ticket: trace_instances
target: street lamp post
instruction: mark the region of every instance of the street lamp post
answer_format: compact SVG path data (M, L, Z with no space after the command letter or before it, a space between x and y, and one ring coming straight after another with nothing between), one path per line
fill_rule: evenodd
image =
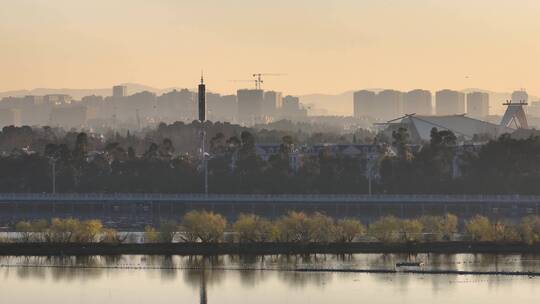
M372 160L368 160L367 170L368 180L368 193L371 197L372 193L372 174L373 168L375 164L373 163L376 161Z
M202 134L202 156L204 175L204 191L205 195L208 195L208 158L209 154L206 151L206 147L205 143L206 139L206 133L203 125Z
M54 158L50 158L50 161L52 173L52 194L56 194L56 161L58 161Z
M371 171L371 167L368 172L368 193L371 197L372 193L372 184Z

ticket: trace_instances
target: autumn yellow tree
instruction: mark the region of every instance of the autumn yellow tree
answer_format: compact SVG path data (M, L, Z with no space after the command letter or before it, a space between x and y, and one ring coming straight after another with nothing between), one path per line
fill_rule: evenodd
M98 236L102 233L103 226L101 220L89 220L78 223L73 238L74 241L78 243L89 243L97 241Z
M104 228L102 231L100 238L100 242L110 244L119 244L123 243L126 239L127 238L126 236L122 237L120 235L116 229L108 228Z
M194 210L187 213L183 218L182 225L183 229L182 238L188 242L194 242L198 240L204 243L217 242L222 239L227 223L226 219L222 215L214 213L215 212L199 211Z
M350 218L348 219L342 219L337 221L335 228L335 240L339 242L351 242L358 236L365 234L366 230L365 226L358 220Z
M455 215L451 214L447 214L444 216L433 216L429 215L423 216L418 220L422 223L424 236L426 240L430 241L451 240L453 236L457 231L458 219Z
M423 228L422 224L419 220L413 219L406 219L408 220L403 220L399 222L400 227L399 232L400 230L400 240L402 241L409 242L420 241L422 238L422 232Z
M442 233L443 233L443 238L446 240L450 240L452 239L454 234L457 233L458 229L458 218L457 216L453 214L447 213L444 217Z
M154 228L150 226L145 226L144 233L144 242L147 243L157 243L159 239L159 232Z
M47 220L41 219L43 220L36 220L31 222L32 228L32 229L35 233L33 237L33 241L39 242L43 242L45 239L44 237L45 233L49 226L49 222Z
M494 223L492 228L493 230L494 240L500 242L517 242L521 240L519 233L518 227L508 222L504 221L498 221Z
M521 238L524 242L528 244L532 244L540 242L540 217L536 216L528 216L523 218L519 226L519 231Z
M237 220L233 226L234 231L238 234L239 242L264 242L269 240L272 236L272 231L273 227L272 223L268 220L256 215L252 214L240 214Z
M15 226L16 231L19 235L19 239L23 242L26 243L31 241L33 232L32 226L30 222L28 221L19 221Z
M65 219L53 218L50 225L44 234L45 238L48 242L59 243L65 243L72 242L74 236L79 228L80 223L77 219L69 218Z
M328 243L334 241L336 234L336 230L335 223L334 219L322 213L317 212L308 217L309 240L313 242L324 243Z
M465 228L467 234L472 240L477 241L494 241L495 239L494 230L490 221L487 217L477 215L471 219L466 223Z
M376 238L382 242L391 242L399 240L399 234L401 225L401 221L397 218L392 216L387 216L381 218L375 222L369 225L369 234Z
M291 211L287 215L283 216L276 221L277 235L277 241L284 242L310 242L310 226L307 214L300 212Z

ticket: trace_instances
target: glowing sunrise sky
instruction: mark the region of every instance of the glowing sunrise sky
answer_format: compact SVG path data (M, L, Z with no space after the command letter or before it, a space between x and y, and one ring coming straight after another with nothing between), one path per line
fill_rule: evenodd
M194 87L202 68L212 90L225 93L233 92L237 87L251 85L229 82L233 79L249 79L254 72L286 72L287 76L266 78L266 87L296 94L313 93L338 93L348 90L366 88L393 88L403 90L422 88L433 90L444 88L460 89L475 87L498 91L509 91L524 86L531 94L540 94L540 0L530 0L256 0L0 0L0 91L41 87L56 88L100 88L126 82L140 83L160 88L171 87Z

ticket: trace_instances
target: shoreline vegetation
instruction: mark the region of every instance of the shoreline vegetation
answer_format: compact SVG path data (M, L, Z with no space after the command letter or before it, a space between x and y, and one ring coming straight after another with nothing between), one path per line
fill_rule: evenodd
M404 253L540 253L540 216L526 216L520 221L494 220L478 215L469 219L461 219L451 214L440 216L424 216L407 220L385 215L367 226L355 218L335 219L322 213L291 212L273 221L254 214L240 214L234 223L228 223L225 217L217 213L193 210L184 215L180 222L166 220L156 227L148 226L141 233L119 232L114 229L104 227L100 220L80 220L72 218L18 222L13 228L14 232L0 240L0 255L101 255L134 254L214 255L229 254L301 254Z
M287 255L332 254L359 254L363 253L386 254L416 254L420 253L447 254L469 253L478 254L540 254L540 244L529 245L521 243L477 242L450 241L452 242L402 243L362 242L321 244L321 243L186 243L121 244L93 243L7 243L0 244L0 256L78 256L141 255L176 255L189 256L200 255L205 256L228 255L274 255L283 254Z

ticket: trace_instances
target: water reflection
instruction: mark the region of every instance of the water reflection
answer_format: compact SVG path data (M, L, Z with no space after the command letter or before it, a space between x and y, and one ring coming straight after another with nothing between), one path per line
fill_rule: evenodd
M422 254L413 255L401 254L358 254L356 255L327 255L217 256L208 257L198 256L121 256L57 257L0 257L0 276L4 282L31 284L38 282L45 284L84 283L100 282L112 280L112 284L135 277L147 283L157 279L163 283L191 290L200 303L220 303L218 294L223 293L223 289L234 288L247 294L260 292L261 288L280 288L281 293L285 289L294 294L295 290L313 293L349 286L348 292L352 293L359 288L366 286L392 286L391 290L397 294L408 294L412 289L422 288L429 290L433 295L457 293L469 289L470 284L484 284L490 290L497 290L506 284L531 280L526 277L435 275L381 274L374 275L366 274L322 272L298 272L293 269L393 269L396 262L403 261L424 261L426 269L499 271L531 271L540 272L540 256L536 255Z
M321 255L303 255L237 256L239 255L205 257L201 256L128 256L124 255L108 256L62 256L46 257L28 256L22 257L0 256L0 266L11 266L23 274L21 279L27 274L44 278L48 272L54 272L54 279L70 278L63 273L77 273L78 269L83 269L86 276L92 277L111 269L148 269L159 270L162 280L174 280L181 270L185 281L193 285L198 285L201 270L204 269L209 276L209 284L219 283L225 275L225 271L232 270L237 271L243 275L246 283L257 277L257 272L273 270L316 269L393 269L396 263L402 261L422 261L425 265L425 269L472 271L529 271L540 272L540 256L531 254L523 255L461 254L420 254L414 255L398 254Z

